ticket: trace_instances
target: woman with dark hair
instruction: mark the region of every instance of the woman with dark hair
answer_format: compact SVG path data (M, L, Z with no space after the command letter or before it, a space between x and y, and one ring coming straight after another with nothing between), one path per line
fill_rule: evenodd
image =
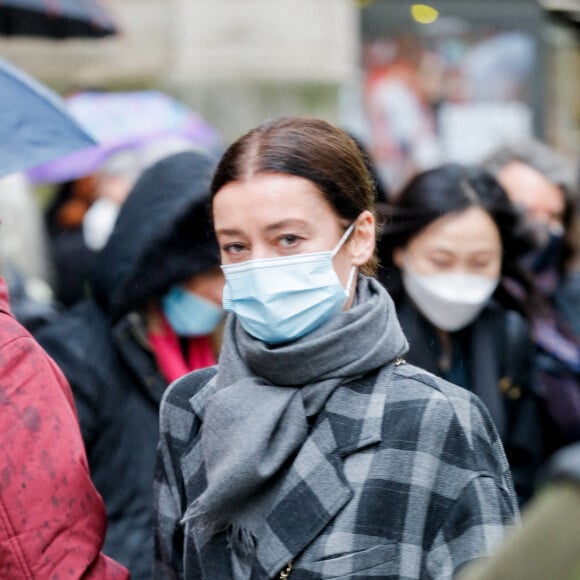
M518 312L509 308L509 295L503 290L501 282L505 276L526 280L517 267L517 258L528 248L528 240L520 232L518 214L503 189L491 174L479 168L448 164L421 173L413 178L390 205L384 205L385 223L378 249L383 267L379 277L394 299L401 324L410 342L409 361L473 392L481 398L489 410L504 444L520 503L524 503L533 492L534 475L543 457L541 402L533 387L533 353L526 321Z
M509 467L490 417L479 398L403 361L408 346L388 294L372 275L375 269L374 186L357 145L344 131L317 119L285 118L267 122L243 136L225 152L211 184L213 218L226 282L222 301L228 314L218 366L187 375L172 384L162 400L155 491L155 577L233 580L281 578L321 580L335 578L450 579L463 564L488 554L501 540L518 513Z

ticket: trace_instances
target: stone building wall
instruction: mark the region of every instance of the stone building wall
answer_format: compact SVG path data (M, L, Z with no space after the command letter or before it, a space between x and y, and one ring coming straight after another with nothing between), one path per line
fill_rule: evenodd
M96 87L120 89L160 87L177 96L198 110L220 129L226 138L233 137L265 118L281 114L301 113L318 114L335 121L338 114L338 90L341 85L351 82L356 74L359 40L358 10L351 0L109 0L105 3L121 30L117 36L98 40L74 40L56 41L18 38L0 39L0 54L62 93L84 87Z

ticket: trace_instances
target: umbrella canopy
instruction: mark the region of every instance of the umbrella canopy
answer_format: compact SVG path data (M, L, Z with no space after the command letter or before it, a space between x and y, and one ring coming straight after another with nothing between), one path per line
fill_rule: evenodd
M111 18L103 8L98 0L0 0L0 34L8 36L39 36L47 38L62 39L76 37L101 37L115 34L117 30Z
M21 171L95 144L95 140L84 130L80 127L67 111L61 99L47 88L0 58L0 176Z
M56 160L35 168L27 174L33 182L62 182L91 174L98 170L107 158L116 152L133 147L138 147L169 136L183 137L195 145L210 150L218 148L221 144L221 139L217 131L212 127L199 115L181 103L160 91L152 90L148 91L116 92L81 92L66 99L69 110L78 123L94 136L98 142L97 146Z

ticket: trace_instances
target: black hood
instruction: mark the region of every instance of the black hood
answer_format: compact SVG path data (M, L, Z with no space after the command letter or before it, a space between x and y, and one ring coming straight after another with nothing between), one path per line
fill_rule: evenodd
M115 321L127 313L142 308L151 298L159 298L174 284L220 265L219 252L210 219L209 186L217 161L207 153L195 151L175 154L158 162L143 173L123 204L114 229L106 245L98 255L95 279L92 285L96 299Z

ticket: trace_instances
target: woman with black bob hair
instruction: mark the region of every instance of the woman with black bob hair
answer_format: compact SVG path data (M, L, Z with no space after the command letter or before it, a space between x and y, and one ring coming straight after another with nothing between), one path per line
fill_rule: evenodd
M533 494L534 476L543 458L542 402L534 387L533 352L526 319L518 313L503 286L509 280L527 281L518 265L518 259L531 245L520 223L519 214L494 176L479 167L449 163L415 175L391 203L380 206L384 224L378 247L382 267L378 276L394 299L401 324L410 344L408 361L473 392L483 400L491 414L505 447L520 505Z

